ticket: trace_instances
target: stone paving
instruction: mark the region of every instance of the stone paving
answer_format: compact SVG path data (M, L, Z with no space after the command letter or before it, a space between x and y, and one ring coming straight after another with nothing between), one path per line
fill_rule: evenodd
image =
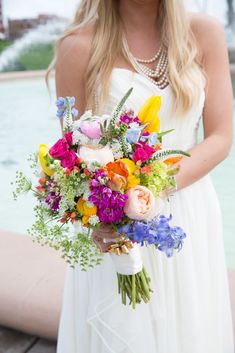
M51 341L26 334L10 329L0 326L0 353L56 353L56 342Z

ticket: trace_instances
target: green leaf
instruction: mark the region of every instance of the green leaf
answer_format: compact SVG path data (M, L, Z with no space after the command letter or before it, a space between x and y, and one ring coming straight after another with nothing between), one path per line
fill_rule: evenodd
M118 104L114 111L113 116L114 121L116 121L116 119L119 115L124 105L131 94L133 90L133 88L130 88L126 93Z
M169 133L173 132L175 129L169 129L171 130L164 131L160 133L157 134L158 138L160 141L161 143L162 141L162 137L168 134Z
M167 149L165 150L161 150L156 152L148 162L150 162L154 160L161 160L169 157L170 156L179 156L184 155L182 156L190 157L190 154L187 152L181 150Z

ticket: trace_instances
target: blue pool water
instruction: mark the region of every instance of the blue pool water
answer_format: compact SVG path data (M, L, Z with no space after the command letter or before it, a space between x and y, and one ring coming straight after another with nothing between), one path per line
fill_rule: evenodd
M1 123L0 134L0 171L1 175L0 190L0 228L21 233L25 233L32 222L32 215L33 199L29 196L21 198L16 202L12 200L12 188L10 183L15 177L16 170L21 170L31 175L26 159L29 154L37 150L39 143L45 143L47 144L56 140L60 134L60 129L58 121L55 117L54 96L54 90L52 90L52 99L50 99L43 79L28 79L26 80L20 80L4 82L0 83L0 95L1 99L0 110ZM224 222L224 239L227 263L228 266L235 268L235 209L234 205L235 195L235 144L234 144L229 158L217 167L212 173L213 180L219 197L222 209Z

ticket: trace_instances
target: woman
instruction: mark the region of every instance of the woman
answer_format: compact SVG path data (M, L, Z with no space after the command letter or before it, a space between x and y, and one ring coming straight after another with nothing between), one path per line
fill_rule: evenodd
M150 95L162 95L161 124L163 129L175 128L175 132L165 138L165 145L190 150L191 158L185 158L181 163L181 168L177 178L177 188L165 211L174 213L174 222L183 227L188 235L182 252L167 260L163 254L157 254L150 248L142 250L143 260L152 280L154 291L150 304L140 304L136 310L121 305L116 286L116 276L109 255L105 254L103 264L83 274L78 268L67 270L63 305L58 340L58 353L227 353L233 353L232 325L222 236L221 217L217 199L208 173L227 156L231 145L232 123L232 92L226 46L222 29L216 21L204 15L190 15L185 13L181 0L83 0L72 24L59 41L55 63L57 96L75 96L80 115L87 108L110 113L128 88L135 87L127 105L137 110ZM94 239L104 253L108 247L102 240L113 236L109 228L104 228L99 232L94 233ZM196 138L199 121L203 114L204 140L197 145Z

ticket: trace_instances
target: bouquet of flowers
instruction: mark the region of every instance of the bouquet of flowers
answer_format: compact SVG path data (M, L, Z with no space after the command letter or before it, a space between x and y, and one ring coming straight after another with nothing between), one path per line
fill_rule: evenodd
M180 227L170 226L171 216L167 218L161 212L166 201L162 199L163 192L175 187L175 175L179 169L175 164L184 156L190 156L185 151L162 148L162 137L174 130L160 132L160 120L158 115L161 105L161 96L151 96L137 114L132 110L123 109L132 90L131 88L122 99L111 116L94 116L91 111L87 111L76 121L75 99L71 97L57 99L57 116L64 119L64 134L51 148L44 144L40 144L38 152L30 157L31 165L35 170L35 174L40 176L36 186L22 172L17 172L15 198L22 192L32 191L37 201L35 208L35 222L29 231L34 240L60 250L64 259L73 267L78 262L82 270L101 264L103 254L96 245L92 236L92 230L106 224L110 224L118 235L116 239L104 239L110 245L108 250L116 268L119 292L122 297L122 301L125 305L128 297L133 308L142 301L147 303L150 299L151 288L150 279L143 265L140 248L145 245L152 246L170 257L176 249L180 250L186 235ZM71 224L75 224L75 232L70 229Z

